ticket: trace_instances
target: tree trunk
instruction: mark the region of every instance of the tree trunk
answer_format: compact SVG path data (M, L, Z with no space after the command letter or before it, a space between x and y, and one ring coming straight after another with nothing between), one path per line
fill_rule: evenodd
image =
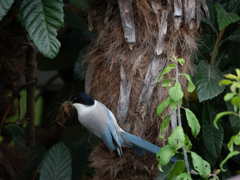
M186 60L185 65L180 68L180 73L188 73L191 69L191 55L197 49L196 38L196 33L197 29L195 13L199 11L200 6L195 4L195 0L187 1L176 0L172 1L128 0L108 1L110 2L91 0L89 7L89 24L96 24L97 32L97 36L91 45L90 51L87 56L88 68L86 82L86 92L92 95L94 98L103 103L115 114L119 124L124 130L129 132L153 143L159 146L164 146L165 142L161 141L158 136L162 120L157 116L156 109L159 104L168 97L168 90L157 83L158 78L164 68L171 63L169 59L173 54ZM144 154L138 157L131 149L123 148L123 157L119 158L114 153L110 151L102 144L94 148L90 158L91 164L96 170L94 179L154 179L158 174L157 160L154 155ZM171 134L171 125L166 131L166 138ZM186 88L186 81L180 78L180 83ZM171 75L174 77L174 70ZM206 2L202 0L200 4ZM165 114L169 113L167 109Z

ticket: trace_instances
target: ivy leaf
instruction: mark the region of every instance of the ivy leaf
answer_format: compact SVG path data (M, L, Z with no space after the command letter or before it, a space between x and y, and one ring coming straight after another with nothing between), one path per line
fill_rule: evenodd
M63 9L63 4L62 0L56 0L52 1L46 0L18 0L19 5L25 27L28 32L29 36L42 54L46 57L53 59L57 54L59 52L60 44L56 37L57 33L57 29L63 28L63 16L64 18Z
M178 176L183 173L183 172L185 168L184 162L183 160L179 160L181 161L176 162L172 167L168 175L168 179L175 180L177 177Z
M222 145L223 141L223 137L224 133L223 128L221 124L218 124L219 129L216 129L213 124L214 119L217 113L216 112L209 102L206 102L204 105L203 109L202 122L202 134L203 142L207 150L210 154L212 156L216 158L218 158L221 152Z
M162 83L162 87L170 87L171 86L171 82L173 78L170 78L166 80Z
M196 92L197 92L199 99L200 103L201 102L205 100L211 99L223 92L223 91L225 87L220 87L219 84L219 80L220 82L223 78L222 72L220 71L218 67L209 65L207 61L203 60L201 60L198 66L197 73L195 77Z
M185 134L185 140L184 144L185 148L186 151L190 151L192 147L192 144L187 134Z
M233 96L236 94L232 93L227 93L224 97L224 101L226 102L233 98Z
M177 66L175 64L171 64L169 65L165 68L164 69L160 76L159 75L158 82L161 82L164 77L165 74L169 72L174 68Z
M227 160L236 155L240 154L240 152L238 151L233 151L231 152L230 152L226 158L221 162L220 166L221 170L225 172L227 170L223 168L223 166L227 161Z
M231 101L232 104L234 108L235 113L240 106L240 97L233 97Z
M50 180L71 179L72 170L71 165L71 156L69 151L65 145L61 142L52 147L48 152L44 158L41 165L40 174L40 180Z
M175 102L179 101L183 96L183 94L180 83L175 83L175 84L174 86L170 88L169 92L169 96L172 101Z
M224 112L218 113L215 118L214 121L214 126L218 129L219 128L217 124L217 121L222 117L226 115L237 114L234 112L230 111L226 111Z
M181 66L183 66L183 65L185 62L186 61L182 58L180 58L176 60L180 63Z
M183 173L177 177L176 180L192 180L191 176L189 176L191 175L187 173Z
M201 158L199 155L194 152L191 152L191 156L193 161L193 165L195 170L198 171L199 175L202 176L209 175L211 172L211 168L209 163Z
M200 125L198 120L195 115L192 111L186 108L185 107L185 111L188 124L190 126L191 130L193 136L195 137L199 134L200 130Z
M227 13L223 7L219 4L217 4L215 5L217 13L217 18L219 26L219 30L222 30L224 27L229 25L230 24L240 20L239 16L237 14L233 13Z
M190 75L183 73L184 77L185 76L188 81L187 91L191 93L192 92L195 90L195 86L191 80L191 79Z
M171 146L167 145L165 147L161 148L161 149L157 154L156 156L159 163L159 165L163 165L164 166L170 162L172 156L174 156L175 152L175 151Z
M161 114L164 110L170 103L170 98L168 97L167 99L162 102L161 103L157 108L157 113L160 118L161 116Z
M168 142L171 147L176 151L184 146L185 140L184 131L183 133L183 128L181 126L177 126L172 133L168 139Z
M171 115L172 114L168 115L165 117L164 118L161 125L160 130L159 138L165 141L167 140L165 139L164 138L162 135L162 134L166 134L165 129L168 125L169 124L169 120L171 116Z
M14 1L15 0L1 0L0 3L0 22L7 13L11 7Z

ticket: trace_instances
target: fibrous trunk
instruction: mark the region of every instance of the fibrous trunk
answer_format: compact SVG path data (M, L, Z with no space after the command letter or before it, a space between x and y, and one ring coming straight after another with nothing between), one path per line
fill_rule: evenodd
M131 0L99 1L91 0L89 10L90 24L96 24L97 36L90 46L90 50L87 57L88 69L86 79L86 92L92 95L94 98L103 103L115 114L119 124L124 130L129 132L153 143L159 146L163 146L166 144L158 138L159 130L162 120L157 116L156 109L159 104L168 97L168 89L163 89L157 81L159 76L164 68L171 63L169 59L173 54L186 60L185 66L180 68L180 73L189 72L191 69L191 55L197 48L196 41L197 21L199 9L204 1L195 3L195 0L187 1L177 0L171 1ZM96 170L94 179L153 179L157 176L158 172L157 160L153 155L145 154L139 157L131 149L123 148L123 157L119 158L102 144L94 148L90 158L91 164ZM186 87L186 81L180 78L180 83ZM171 126L166 131L166 138L171 132ZM172 72L172 77L174 77L175 72Z

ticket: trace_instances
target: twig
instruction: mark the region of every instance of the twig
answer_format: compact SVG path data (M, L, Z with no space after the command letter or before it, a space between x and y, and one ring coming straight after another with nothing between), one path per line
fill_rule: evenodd
M210 65L214 65L215 63L216 57L218 53L218 50L221 45L221 43L220 42L224 32L226 28L226 26L218 33L217 34L217 39L215 44L214 49L212 53L212 57L211 60Z
M187 170L188 174L190 174L190 170L187 154L185 148L185 146L183 146L182 151L183 149L184 158L185 166ZM180 109L179 100L177 103L177 112L178 110L177 115L178 113L177 117L179 126L182 126L181 118ZM178 76L179 75L178 70L178 61L175 62L176 66L176 83L179 83Z

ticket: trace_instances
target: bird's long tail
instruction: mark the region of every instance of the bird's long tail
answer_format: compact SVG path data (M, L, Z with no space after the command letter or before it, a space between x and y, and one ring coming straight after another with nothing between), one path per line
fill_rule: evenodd
M124 132L121 133L123 139L131 143L133 147L133 149L138 153L136 154L141 155L143 151L144 152L148 152L155 155L159 152L161 148L145 140L141 139L141 138L131 134L124 131ZM179 160L175 157L172 157L171 160L172 162L176 162Z

